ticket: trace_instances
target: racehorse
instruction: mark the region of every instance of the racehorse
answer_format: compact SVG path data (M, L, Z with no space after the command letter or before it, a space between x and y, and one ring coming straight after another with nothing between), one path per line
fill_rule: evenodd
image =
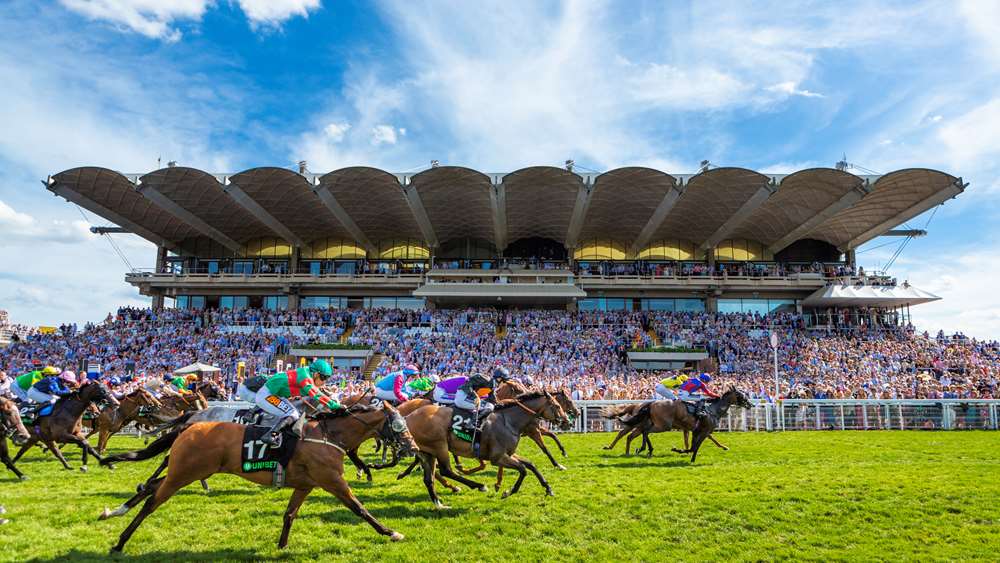
M118 406L109 405L102 409L95 421L94 428L87 436L88 439L95 431L99 434L97 449L99 453L104 454L110 437L119 432L125 425L138 419L142 408L155 409L162 407L162 403L158 400L147 390L140 388L133 391L121 399Z
M542 436L551 437L559 448L563 457L567 457L567 453L555 433L541 426L536 418L534 423L526 428L522 435L531 438L548 458L554 467L559 470L566 470L565 466L556 461L545 445ZM525 386L515 381L509 381L499 386L495 394L498 401L507 400L529 392ZM580 415L569 395L563 388L552 394L566 413L571 421ZM481 459L478 467L466 470L461 466L458 456L454 456L456 467L465 475L473 474L486 468L485 462ZM497 479L494 485L494 490L499 491L502 485L504 471L504 467L499 467L497 473Z
M383 452L382 464L369 464L360 458L357 447L348 451L347 455L357 470L357 478L364 478L369 482L373 481L371 470L385 469L395 466L398 462L398 455L387 463L385 459L386 454L383 443L376 437L375 442L375 453ZM432 403L429 397L430 392L422 396L405 401L396 407L401 416L407 416L418 408ZM365 392L342 399L341 404L346 407L362 404L377 404L382 402L374 397L373 388L369 388ZM455 491L459 490L446 483L446 486Z
M159 398L161 405L158 409L136 419L137 425L150 429L154 429L165 422L168 422L185 413L192 411L204 410L207 406L207 400L203 394L196 391L174 395L166 394Z
M205 407L207 407L207 401L211 400L222 401L226 400L227 398L221 386L215 382L210 380L203 380L195 383L192 391L196 394L200 395Z
M406 422L391 405L384 404L380 407L359 406L318 415L304 423L301 438L287 467L285 484L294 489L284 515L283 527L278 543L279 548L286 547L290 529L300 507L314 488L321 487L337 497L342 503L367 522L379 533L395 541L405 539L403 535L388 528L371 515L355 496L343 477L343 459L347 451L376 435L407 454L417 448L407 429ZM157 477L163 466L139 488L139 492L113 512L106 509L99 519L121 516L146 499L140 511L120 536L118 543L111 549L112 553L121 552L128 540L143 521L180 489L197 480L203 480L217 473L232 474L262 485L271 485L272 475L267 472L243 473L241 463L241 453L245 426L233 423L203 422L168 432L143 450L111 456L102 463L145 460L169 449L167 477Z
M647 457L652 457L653 449L648 434L669 431L675 427L694 432L690 449L685 440L685 449L672 449L678 453L692 453L693 463L702 442L708 437L721 448L728 449L710 436L717 426L719 418L725 415L731 405L752 409L752 405L743 393L733 388L728 390L718 399L710 400L707 409L709 416L700 421L689 413L686 404L682 401L654 401L638 405L628 405L624 407L606 407L601 414L608 418L617 418L623 422L622 417L627 416L627 425L605 449L610 451L625 434L629 434L626 447L627 452L633 437L642 436L643 448L648 448Z
M82 449L81 471L87 471L88 452L100 462L103 457L90 445L82 434L82 417L89 404L107 402L117 406L118 402L103 384L96 382L84 383L78 390L56 401L50 415L37 418L30 431L30 436L13 459L14 463L37 442L42 441L67 470L71 469L62 453L55 444L74 443Z
M0 461L21 480L27 479L16 467L10 457L6 440L9 435L15 445L21 445L29 439L30 435L28 431L23 425L17 405L12 401L4 397L0 397Z
M570 424L568 416L555 398L547 392L534 392L500 403L482 425L479 452L475 451L472 443L455 437L452 431L453 408L435 405L429 405L418 409L407 417L407 423L420 451L418 458L422 466L424 483L436 508L447 508L441 501L434 488L435 465L439 465L441 477L453 479L471 488L486 491L485 486L462 476L452 469L449 452L465 457L489 460L494 466L513 468L520 473L514 486L503 494L503 499L517 492L529 470L534 474L549 496L553 496L552 489L532 462L515 454L522 433L540 418L567 428ZM396 478L404 478L413 469L412 465Z

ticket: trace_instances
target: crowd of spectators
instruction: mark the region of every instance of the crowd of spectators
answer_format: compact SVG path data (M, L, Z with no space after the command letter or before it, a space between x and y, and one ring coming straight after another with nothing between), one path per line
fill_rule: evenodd
M497 365L506 365L514 375L548 387L568 388L575 399L652 399L654 385L671 372L634 370L627 358L629 348L668 345L705 350L718 364L715 388L739 387L761 400L774 400L773 358L768 336L778 334L778 367L782 398L928 398L992 398L1000 396L1000 344L954 336L918 334L906 327L889 330L877 324L852 325L850 330L817 332L809 327L803 314L790 313L769 314L640 311L632 312L468 309L428 310L382 309L308 309L299 311L142 309L124 308L97 324L65 325L51 334L32 333L0 350L0 369L15 374L46 364L72 368L89 363L100 364L103 378L134 376L159 377L195 360L219 366L228 391L235 390L237 365L242 362L245 374L272 372L291 346L321 340L366 346L387 356L376 376L411 362L440 377L486 371ZM365 387L360 370L341 368L334 379L341 392L354 394Z

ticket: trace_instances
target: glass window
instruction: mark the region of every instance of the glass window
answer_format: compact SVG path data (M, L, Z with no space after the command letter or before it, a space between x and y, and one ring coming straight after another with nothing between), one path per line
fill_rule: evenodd
M743 299L742 301L744 313L748 313L761 315L765 315L770 311L767 299Z
M212 274L217 274L219 271L219 261L208 261L206 263L207 273Z
M794 310L795 300L791 299L769 299L768 302L769 308L769 312L774 312L779 310Z
M600 306L598 299L582 299L577 301L577 307L578 311L592 311L599 310Z
M404 309L419 310L425 308L425 300L421 298L409 298L401 297L396 300L396 307L400 309Z
M675 299L675 310L678 312L705 312L705 302L701 299Z
M219 303L220 308L235 309L242 309L247 307L249 299L247 296L221 296Z
M372 298L365 298L365 308L396 308L396 297L374 297Z
M189 305L189 297L184 295L176 296L175 303L175 307L179 309L187 309Z
M651 311L675 311L675 299L642 299L642 310Z
M717 311L720 313L741 313L742 311L741 299L717 299Z
M328 308L330 300L330 297L307 296L309 297L301 297L301 308Z
M253 261L236 261L233 265L233 274L240 274L249 275L253 273Z
M278 296L265 296L264 301L264 308L270 310L286 310L288 307L288 297L284 295L280 295Z
M350 261L338 261L335 265L335 270L337 274L356 274L357 264L354 260Z
M626 310L626 300L623 298L606 298L605 300L606 306L604 310L613 311L622 311Z
M191 296L189 301L191 309L195 309L200 310L205 308L206 297L202 296Z

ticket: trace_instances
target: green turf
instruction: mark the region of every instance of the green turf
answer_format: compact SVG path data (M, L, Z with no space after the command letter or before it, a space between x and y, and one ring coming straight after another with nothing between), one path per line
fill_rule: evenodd
M530 475L519 494L503 501L494 493L441 493L451 510L434 512L419 477L395 482L393 470L377 473L373 486L351 480L356 494L383 523L407 536L405 541L391 544L324 492L315 492L303 507L284 552L275 547L289 490L265 490L233 476L212 477L213 492L205 495L195 483L170 500L140 528L126 548L126 555L146 560L321 559L426 560L617 561L816 559L820 560L996 560L1000 546L1000 434L979 432L787 432L719 435L733 449L727 453L708 445L695 465L666 450L680 435L656 435L657 456L649 460L601 450L609 435L574 435L563 438L570 454L565 473L550 467L533 443L523 443L523 454L537 462L557 494L549 499ZM157 463L122 464L113 472L92 465L90 473L68 472L37 450L19 465L32 479L22 484L0 473L0 503L6 504L12 522L0 528L0 560L15 561L62 559L77 561L103 557L133 515L98 523L96 517L105 506L117 507ZM137 447L138 441L121 437L112 442L113 451ZM66 448L74 467L80 461L73 447ZM493 480L492 470L479 480Z

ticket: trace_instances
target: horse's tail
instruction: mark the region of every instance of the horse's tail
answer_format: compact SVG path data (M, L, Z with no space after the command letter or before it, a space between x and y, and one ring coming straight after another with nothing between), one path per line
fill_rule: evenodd
M134 462L147 460L169 449L177 438L186 428L180 428L172 431L164 435L157 439L147 447L141 450L112 455L104 458L100 462L101 465L106 466L116 462Z
M614 416L624 425L630 427L635 427L645 422L649 419L650 413L651 402L646 402L633 412L629 406L617 407L617 416ZM626 415L630 415L626 418L621 418Z
M607 406L602 408L600 412L602 417L607 418L618 419L623 416L632 414L633 405L620 405L618 406Z
M188 411L183 413L179 416L159 426L148 432L144 433L144 435L154 435L177 427L188 422L191 417L195 415L198 411Z

